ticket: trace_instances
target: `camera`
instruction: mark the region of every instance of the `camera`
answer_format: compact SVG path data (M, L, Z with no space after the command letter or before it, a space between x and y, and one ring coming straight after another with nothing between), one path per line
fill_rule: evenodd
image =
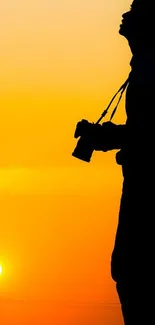
M91 123L84 119L83 120L77 123L76 128L74 135L74 139L75 138L81 137L80 138L77 143L77 145L72 154L72 156L73 156L86 162L90 162L92 154L94 150L94 142L95 140L98 127L102 125L99 124Z
M80 136L80 138L78 141L77 145L72 154L72 156L82 160L86 162L90 162L92 154L94 150L100 150L97 148L102 148L101 151L106 151L111 150L115 148L115 145L111 142L112 136L112 132L115 128L115 127L111 121L116 112L118 105L119 104L123 94L129 82L130 74L129 76L113 97L107 107L103 112L100 117L97 121L96 123L91 123L84 119L81 121L77 123L75 132L74 137L77 138ZM102 124L99 124L102 119L106 116L111 105L115 98L120 92L120 95L116 105L113 110L110 118L109 122L106 122ZM109 129L108 133L104 133L107 136L103 136L103 131L102 133L103 129L102 127L103 125L104 124L104 130ZM100 145L103 138L106 138L106 143L104 143L104 146ZM110 130L111 132L109 133ZM116 147L117 149L117 144Z

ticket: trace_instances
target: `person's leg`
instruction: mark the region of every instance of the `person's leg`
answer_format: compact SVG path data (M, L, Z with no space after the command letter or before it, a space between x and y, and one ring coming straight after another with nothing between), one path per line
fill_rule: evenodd
M152 280L147 278L143 278L143 280L137 277L137 281L133 280L121 279L117 281L116 285L117 291L121 305L124 322L125 325L140 325L142 324L147 325L151 325L155 323L155 319L154 312L155 308L154 303L154 282L152 278Z
M120 280L118 282L117 280L116 287L117 291L121 305L122 312L124 320L124 324L126 325L130 325L134 324L132 315L131 314L131 299L129 295L128 288L126 281Z

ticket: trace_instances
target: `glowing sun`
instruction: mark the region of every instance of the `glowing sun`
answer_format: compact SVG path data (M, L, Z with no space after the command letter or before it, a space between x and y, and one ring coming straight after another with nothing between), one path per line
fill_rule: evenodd
M2 266L0 264L0 276L2 274L3 270Z

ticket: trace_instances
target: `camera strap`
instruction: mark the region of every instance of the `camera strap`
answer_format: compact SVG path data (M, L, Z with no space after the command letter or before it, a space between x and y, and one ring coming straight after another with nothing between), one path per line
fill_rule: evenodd
M119 89L113 97L107 107L103 112L101 116L96 123L97 125L103 118L104 117L105 117L108 112L109 109L116 96L120 93L120 95L116 105L115 108L114 108L110 118L110 122L111 121L116 112L118 106L121 100L123 94L129 82L130 73L129 76L127 79Z

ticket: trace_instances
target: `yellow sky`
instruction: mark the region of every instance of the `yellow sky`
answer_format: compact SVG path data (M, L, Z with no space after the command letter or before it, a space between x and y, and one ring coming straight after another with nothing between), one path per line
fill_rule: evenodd
M14 0L6 0L1 3L0 22L0 41L1 45L0 58L0 104L1 108L0 129L0 204L1 216L0 239L0 263L5 271L0 278L0 304L5 312L5 299L22 300L40 299L74 301L118 303L114 284L110 277L110 257L116 229L122 178L120 167L115 164L115 153L94 153L90 164L84 163L72 157L71 154L76 144L73 134L77 121L85 118L92 122L97 120L115 92L125 80L130 70L129 64L131 57L127 42L118 33L122 13L129 9L130 1L72 0L31 0L24 1ZM43 321L38 322L35 304L31 303L25 313L20 304L12 305L13 315L12 321L4 311L3 317L4 325L11 325L15 323L21 325L36 324L44 325ZM90 325L100 325L104 318L108 325L112 325L111 313L93 308L93 315L85 306L79 313L80 324L88 325L90 314L94 322ZM77 311L64 309L64 324L60 316L55 325L78 325L78 306ZM124 96L114 121L118 123L125 123ZM121 315L119 308L113 309L116 319L116 325L120 324ZM46 325L51 324L52 312L48 311ZM17 320L17 314L21 308L21 318ZM28 313L27 324L24 315ZM41 315L45 315L44 307Z

